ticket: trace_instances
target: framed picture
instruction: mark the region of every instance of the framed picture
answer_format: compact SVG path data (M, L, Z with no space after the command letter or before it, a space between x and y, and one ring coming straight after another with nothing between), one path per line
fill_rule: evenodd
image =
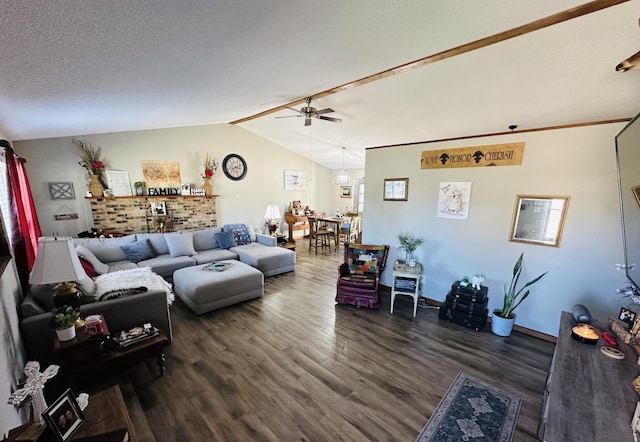
M631 188L632 191L639 206L640 204L640 186L635 186Z
M52 200L70 200L75 199L74 187L72 182L49 182L48 185L50 196Z
M408 188L409 178L392 178L390 179L384 179L384 183L383 198L384 201L408 201Z
M633 324L636 318L636 313L630 310L623 307L622 307L619 314L619 319L624 322L630 325Z
M516 195L510 232L509 241L528 243L555 247L559 247L570 198L569 196Z
M67 389L60 398L59 398L43 413L43 417L48 426L55 435L58 441L66 441L70 439L73 434L84 421L84 416L71 390Z
M303 171L293 170L284 170L284 190L307 190L307 172Z
M341 198L351 198L352 196L352 187L350 186L341 186L340 189L340 194Z
M167 214L166 211L166 207L164 202L155 202L157 203L152 203L152 211L154 216L164 216Z

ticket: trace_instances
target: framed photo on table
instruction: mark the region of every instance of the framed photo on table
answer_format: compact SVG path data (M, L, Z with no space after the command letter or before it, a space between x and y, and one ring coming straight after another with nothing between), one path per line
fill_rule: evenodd
M630 327L634 322L636 318L636 313L630 310L623 307L622 307L619 314L619 319L624 322L628 324L629 324Z
M84 421L84 416L71 390L67 389L63 395L56 400L43 414L43 418L58 440L63 442L69 440L78 428Z

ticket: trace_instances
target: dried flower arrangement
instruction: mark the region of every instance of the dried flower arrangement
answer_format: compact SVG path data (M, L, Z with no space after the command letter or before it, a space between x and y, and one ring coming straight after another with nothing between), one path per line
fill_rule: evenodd
M217 170L218 164L215 159L216 158L213 158L207 153L205 157L204 164L204 171L203 178L212 178Z
M85 168L90 175L101 175L106 167L105 160L101 159L102 152L100 147L96 148L92 148L91 143L83 140L73 139L71 140L76 147L81 160L77 163Z

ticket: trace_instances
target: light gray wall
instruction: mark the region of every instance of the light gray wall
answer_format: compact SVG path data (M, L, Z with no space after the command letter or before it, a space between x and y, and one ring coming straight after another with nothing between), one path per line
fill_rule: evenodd
M229 153L239 153L248 163L248 173L242 181L230 181L219 168L213 181L214 193L220 195L217 201L218 224L241 222L264 228L264 215L267 204L278 204L283 214L290 201L301 200L304 204L321 211L334 212L334 199L327 190L327 184L334 180L332 171L239 127L225 124L78 136L94 145L101 147L110 169L128 170L131 183L143 180L141 160L179 161L182 182L200 186L205 153L209 153L220 162ZM79 166L75 148L70 137L14 142L15 151L27 159L27 169L43 234L50 235L57 231L60 235L74 236L93 226L88 201L83 198L87 188L83 168ZM309 180L308 191L284 191L284 173L285 169L307 171ZM76 199L51 201L47 182L72 181L75 187ZM79 220L55 221L53 217L60 212L68 213L69 209L79 214ZM280 224L286 231L286 222Z
M407 231L426 240L416 253L425 270L424 296L443 302L452 282L479 273L486 276L485 284L489 287L489 312L501 307L504 285L510 281L514 264L520 253L524 251L524 269L521 281L527 282L548 269L550 273L533 288L530 296L516 311L516 324L551 335L557 336L560 313L578 303L584 303L594 315L602 319L618 314L620 306L628 304L615 291L625 283L624 273L615 269L615 264L623 261L614 136L625 126L619 123L462 140L366 150L366 189L363 242L392 244L389 264L382 277L383 284L390 286L392 281L392 266L398 249L397 234ZM571 197L560 248L532 245L508 241L516 194L551 195L567 195ZM522 165L478 168L460 168L440 170L420 170L421 151L516 142L526 142ZM473 182L468 220L437 218L438 186L440 182ZM382 191L383 178L409 177L408 202L383 201Z

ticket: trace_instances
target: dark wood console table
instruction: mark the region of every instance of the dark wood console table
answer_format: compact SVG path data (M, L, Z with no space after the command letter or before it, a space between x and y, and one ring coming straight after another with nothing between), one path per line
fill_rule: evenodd
M602 339L595 345L578 342L571 337L571 330L576 324L572 314L567 312L562 312L557 343L547 381L543 414L538 436L540 440L552 442L563 441L586 441L601 442L608 441L625 442L634 440L631 429L631 422L639 397L631 383L640 373L640 367L636 363L638 356L630 345L620 343L618 348L625 353L625 359L619 360L605 356L600 349L605 344ZM593 325L600 330L608 330L608 324L602 321L594 321Z

